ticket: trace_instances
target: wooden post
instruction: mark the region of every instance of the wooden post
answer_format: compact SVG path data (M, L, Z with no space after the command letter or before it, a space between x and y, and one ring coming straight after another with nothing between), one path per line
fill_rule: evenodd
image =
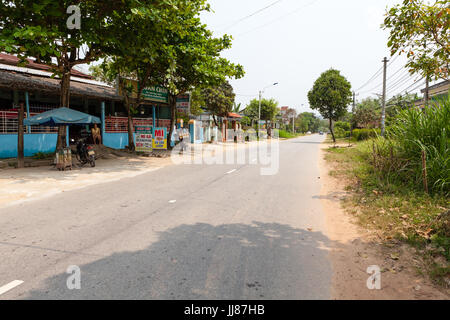
M24 105L21 101L20 106L18 113L18 141L17 158L18 162L17 163L17 168L24 168L24 127L23 123L24 119Z
M422 161L423 175L423 179L424 189L426 193L429 193L427 177L427 173L426 158L426 151L424 150L422 150Z

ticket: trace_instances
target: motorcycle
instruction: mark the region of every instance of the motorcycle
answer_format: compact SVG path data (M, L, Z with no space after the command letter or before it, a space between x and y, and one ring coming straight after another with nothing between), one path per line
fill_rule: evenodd
M95 154L94 147L86 144L85 139L79 139L76 146L77 151L76 152L76 157L79 162L83 166L88 163L89 163L91 167L95 167Z

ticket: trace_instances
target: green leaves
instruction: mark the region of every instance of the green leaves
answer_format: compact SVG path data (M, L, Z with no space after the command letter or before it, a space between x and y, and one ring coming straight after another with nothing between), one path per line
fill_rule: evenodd
M331 69L321 74L321 75L316 81L312 89L308 94L308 97L311 108L319 111L324 118L337 121L341 116L345 114L347 107L352 101L351 85L340 73L338 70Z
M384 22L383 28L390 31L388 46L391 50L392 54L407 52L408 62L407 67L411 69L413 73L420 73L425 77L446 79L449 75L450 39L449 27L450 23L450 9L448 6L448 1L443 0L437 1L431 5L424 1L414 0L410 1L404 1L402 5L395 5L386 12L386 18Z

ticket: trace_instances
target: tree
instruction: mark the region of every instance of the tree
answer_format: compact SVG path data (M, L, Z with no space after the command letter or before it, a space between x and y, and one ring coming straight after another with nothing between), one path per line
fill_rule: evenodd
M333 138L333 141L336 142L333 130L333 121L337 121L340 117L344 115L347 109L347 106L351 103L352 99L351 84L342 76L338 70L331 69L321 74L321 75L315 82L312 90L308 92L308 98L311 108L315 110L318 110L323 117L329 120L329 128Z
M304 133L309 132L307 131L313 132L317 132L319 129L320 124L320 120L318 119L314 113L306 112L302 112L297 118L298 127L299 127L301 132Z
M260 119L266 121L267 127L268 136L272 135L268 124L274 121L279 112L278 106L278 102L274 99L261 99L261 115ZM259 116L259 99L252 99L245 110L245 115L254 120L257 121Z
M381 105L379 99L371 98L367 98L362 101L356 105L354 112L353 119L353 127L358 128L375 128L380 126L381 112Z
M404 0L402 5L396 5L387 10L386 17L382 28L390 30L390 34L388 44L391 50L391 55L398 53L400 54L406 52L408 59L407 66L412 74L418 72L426 78L437 78L448 79L449 74L450 40L449 26L450 24L450 9L448 5L448 0L442 0L436 1L431 5L423 0Z
M237 113L239 113L243 111L242 107L242 103L237 103L235 102L233 106L232 112Z
M124 99L124 104L128 117L128 147L131 151L135 151L133 117L142 102L142 92L147 86L163 84L157 82L154 74L163 73L167 70L161 70L157 67L168 69L173 66L173 53L166 40L175 35L182 38L186 33L187 26L191 23L190 17L196 14L202 8L204 0L190 1L182 0L175 0L170 2L139 1L129 13L116 20L113 26L116 41L109 44L105 50L110 56L102 64L100 73L94 66L93 71L101 78L105 78L109 82L116 82ZM170 101L176 100L172 96Z
M214 121L217 127L218 125L215 116L227 117L229 112L233 110L235 95L232 86L228 82L224 82L220 85L215 87L210 87L202 89L202 95L204 99L206 108L213 116Z
M33 57L39 63L51 65L53 74L61 79L60 83L60 107L70 107L70 83L71 71L74 66L94 61L103 55L104 44L115 40L110 27L114 18L120 17L133 0L115 1L103 0L75 1L77 6L73 8L74 1L64 0L60 1L40 0L11 0L2 2L0 9L0 51L5 51L12 54L16 54L21 60L22 66L27 64L26 58ZM66 128L60 127L58 135L57 148L62 147ZM81 23L77 27L77 22Z
M134 10L132 15L120 25L115 24L120 41L114 42L109 51L112 55L112 62L116 75L125 74L138 82L137 100L133 103L139 107L142 90L147 86L162 86L168 90L168 101L171 112L171 123L168 137L170 141L176 116L176 99L177 95L186 93L196 88L219 85L224 82L227 77L243 77L243 70L241 66L233 64L220 56L221 51L231 47L231 38L226 35L221 38L214 38L205 25L200 22L199 12L210 9L205 0L176 0L168 2L143 1L143 7ZM129 105L129 145L133 145L131 129L132 127L131 116L133 108L131 104L125 101L125 105ZM137 38L130 37L122 30L128 30L134 34L138 34ZM126 90L125 82L119 82L119 86L123 85Z
M190 107L192 116L193 115L199 115L203 113L206 104L202 95L201 88L198 88L198 87L191 90L191 103Z
M171 110L171 125L169 133L169 140L171 137L176 114L176 96L187 92L197 87L205 88L210 87L216 87L222 84L229 78L241 78L244 74L242 66L234 64L219 55L222 51L231 47L231 38L226 35L220 38L214 38L206 25L202 24L199 17L199 11L209 10L205 0L180 0L182 5L177 6L178 10L176 16L179 20L178 25L183 31L171 30L165 37L161 47L161 53L155 61L151 64L150 83L159 84L167 88L169 92L169 103ZM184 8L182 4L187 8L180 12L180 8Z

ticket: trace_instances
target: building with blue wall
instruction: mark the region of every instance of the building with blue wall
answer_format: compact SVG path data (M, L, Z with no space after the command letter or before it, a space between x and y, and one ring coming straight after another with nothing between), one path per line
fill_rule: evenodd
M19 67L17 57L11 55L0 53L0 158L12 158L17 156L17 143L18 117L19 105L23 102L26 111L25 118L59 107L60 91L60 83L59 79L52 78L49 66L38 64L29 59L27 67ZM128 122L127 113L123 103L123 99L114 88L95 80L89 75L73 70L71 80L70 108L96 116L102 119L102 141L105 146L117 149L124 149L128 144ZM38 153L53 153L56 148L57 128L51 127L32 126L25 127L24 140L24 150L25 156L32 156ZM145 101L138 109L133 118L133 125L152 125L170 128L170 110L164 101L160 102ZM89 144L90 134L90 126L71 126L68 130L69 139L87 138Z

